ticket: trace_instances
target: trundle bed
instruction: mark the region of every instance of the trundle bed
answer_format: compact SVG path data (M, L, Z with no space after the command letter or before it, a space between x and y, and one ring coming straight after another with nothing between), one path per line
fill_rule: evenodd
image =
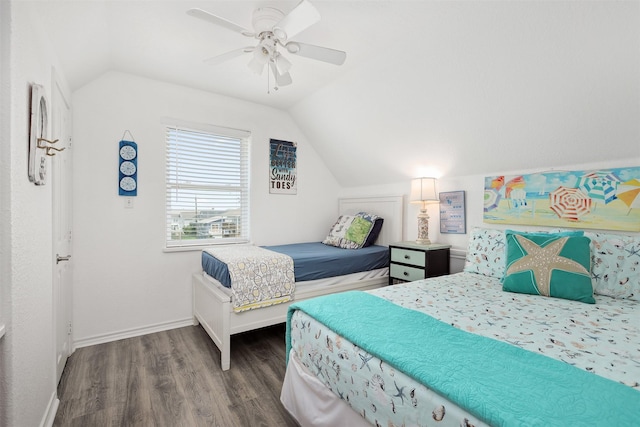
M221 352L221 368L227 371L230 367L230 353L231 335L285 322L289 305L295 301L300 301L323 295L353 290L371 290L385 285L388 281L388 266L372 270L356 272L315 280L295 281L295 289L290 301L283 302L264 307L239 311L232 290L223 284L224 279L217 280L204 271L192 275L194 324L201 324ZM384 221L375 245L387 247L391 243L402 240L403 196L344 198L338 201L339 215L353 215L359 212L365 212L381 217ZM354 253L352 249L340 249L346 253ZM207 259L207 255L203 253L203 260ZM238 251L244 250L239 247Z
M638 425L640 421L640 237L591 233L524 233L475 228L471 233L464 272L362 292L348 292L337 298L331 295L290 305L287 326L288 365L281 395L284 405L302 426L363 425L392 426L555 426L578 425L583 426ZM563 273L544 276L549 261ZM537 250L547 253L532 262Z

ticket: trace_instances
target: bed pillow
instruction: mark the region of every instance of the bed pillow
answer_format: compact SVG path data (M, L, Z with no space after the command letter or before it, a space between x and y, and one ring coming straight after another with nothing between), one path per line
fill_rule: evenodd
M505 234L503 230L491 229L487 229L475 227L471 231L466 254L465 264L463 271L501 279L503 278L505 265Z
M503 290L513 292L568 299L588 303L595 303L591 278L591 264L590 239L579 232L561 233L524 233L507 230L505 234L506 238L506 263L505 276L503 280Z
M363 218L373 222L373 226L370 231L364 243L363 247L367 247L373 245L376 241L379 235L383 225L384 218L364 212L360 212L357 214L363 217Z
M331 229L328 235L323 241L324 244L347 249L358 249L364 247L368 237L373 230L375 221L378 217L377 216L360 213L356 215L341 215Z
M592 278L594 286L594 293L611 297L640 301L640 236L630 236L588 232L584 234L591 239L592 271Z

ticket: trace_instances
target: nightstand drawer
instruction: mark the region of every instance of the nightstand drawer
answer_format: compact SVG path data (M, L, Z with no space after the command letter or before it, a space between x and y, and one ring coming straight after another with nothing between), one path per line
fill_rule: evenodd
M406 281L411 281L420 280L425 278L425 270L423 269L416 268L394 264L390 264L390 277Z
M419 251L396 248L395 247L391 249L391 262L396 262L405 264L414 265L423 268L427 265L425 263L426 257L425 252Z

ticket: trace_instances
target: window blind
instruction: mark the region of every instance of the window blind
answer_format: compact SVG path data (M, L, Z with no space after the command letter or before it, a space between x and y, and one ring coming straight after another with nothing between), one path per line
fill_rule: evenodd
M198 126L170 125L166 124L166 247L198 246L219 243L235 243L249 240L249 132L210 126Z

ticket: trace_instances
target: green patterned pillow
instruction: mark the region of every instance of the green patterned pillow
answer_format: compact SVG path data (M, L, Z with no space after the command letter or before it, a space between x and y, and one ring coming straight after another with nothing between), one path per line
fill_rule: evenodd
M503 290L513 292L547 296L567 299L590 303L595 303L591 278L590 238L572 233L523 233L506 230L506 253L507 259L505 275L503 282Z
M356 216L345 234L345 238L352 241L357 243L360 246L362 246L372 227L373 227L373 223L362 218L363 217Z

